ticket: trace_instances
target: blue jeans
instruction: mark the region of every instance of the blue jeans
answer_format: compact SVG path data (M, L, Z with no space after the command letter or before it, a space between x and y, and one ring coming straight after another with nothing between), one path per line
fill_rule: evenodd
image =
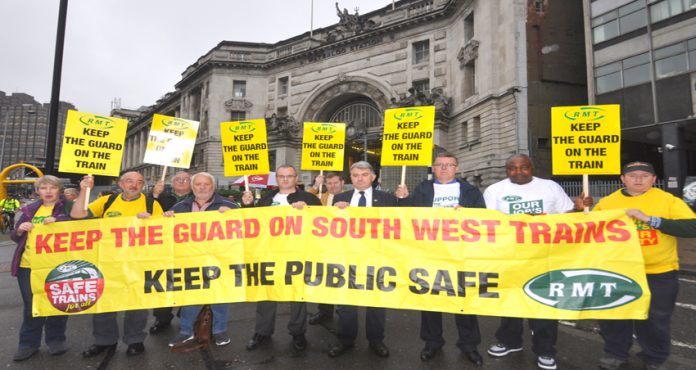
M643 351L638 354L646 363L661 364L665 362L670 354L671 338L671 319L679 289L678 272L677 270L659 274L647 274L647 280L651 294L650 306L647 320L600 320L601 334L605 341L604 352L623 359L629 358L629 351L633 343L632 336L634 332Z
M229 308L229 304L212 304L211 308L213 315L213 326L212 330L213 334L217 334L226 332L228 319ZM180 334L193 335L193 326L197 316L203 305L196 305L194 306L185 306L181 308L180 327Z
M37 349L41 346L42 331L45 331L45 342L49 347L66 341L65 333L68 316L33 317L32 312L32 302L33 298L30 279L31 269L21 267L18 269L17 280L24 305L23 310L23 320L20 331L19 340L19 349L32 348Z

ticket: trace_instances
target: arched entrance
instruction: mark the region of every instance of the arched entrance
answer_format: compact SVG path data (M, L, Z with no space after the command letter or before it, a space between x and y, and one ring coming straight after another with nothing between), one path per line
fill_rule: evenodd
M378 171L379 167L381 152L381 139L383 114L371 100L366 98L357 98L347 102L334 111L328 122L342 122L353 127L355 132L353 136L347 136L346 141L345 162L344 169L349 169L352 164L363 159L368 162Z

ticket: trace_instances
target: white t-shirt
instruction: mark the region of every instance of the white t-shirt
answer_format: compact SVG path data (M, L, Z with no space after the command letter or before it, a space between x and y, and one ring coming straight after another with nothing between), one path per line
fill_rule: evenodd
M574 203L563 190L560 185L551 180L537 178L533 177L532 181L523 185L514 184L508 179L503 180L489 186L484 193L484 200L488 209L494 209L507 214L556 214L565 213L575 208Z
M446 184L442 184L436 183L433 184L434 190L433 207L438 208L453 208L459 205L460 190L460 186L459 182L455 182Z
M273 198L273 200L271 206L276 206L289 205L287 198L289 194L285 194L277 193Z

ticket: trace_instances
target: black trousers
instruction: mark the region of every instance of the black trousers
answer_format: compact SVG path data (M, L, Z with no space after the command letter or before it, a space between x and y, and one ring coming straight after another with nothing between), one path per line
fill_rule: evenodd
M557 339L558 320L532 319L527 319L529 326L533 332L532 341L532 351L539 356L546 356L555 357L556 351L555 347ZM510 348L518 348L522 347L523 337L523 318L515 318L503 317L499 327L495 335L499 342Z
M634 332L643 351L638 354L646 363L655 364L661 364L665 362L670 354L671 338L671 319L679 290L678 271L672 271L660 274L647 274L647 280L651 294L648 320L600 320L601 334L605 341L604 352L626 360L629 355L629 351L633 343L632 336Z
M318 304L318 310L321 315L329 317L333 317L334 308L334 304L320 304L322 303Z
M170 307L164 307L160 308L155 308L151 311L153 311L153 315L158 322L167 323L171 322L174 316L172 313L172 308Z
M473 315L461 315L455 314L454 318L458 333L457 347L464 352L470 352L476 350L478 345L481 343L481 339L477 316ZM444 346L445 342L443 337L442 312L421 311L421 320L420 337L425 343L425 347L431 349L438 349Z
M353 344L357 337L358 329L358 307L354 306L337 306L337 312L339 316L338 331L337 335L339 340L343 343L348 345ZM384 338L384 332L386 317L386 310L382 308L366 307L366 335L369 342L381 342Z

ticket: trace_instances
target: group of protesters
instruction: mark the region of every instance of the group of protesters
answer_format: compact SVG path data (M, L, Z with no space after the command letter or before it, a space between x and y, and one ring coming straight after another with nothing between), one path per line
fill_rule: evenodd
M439 153L432 163L433 179L425 180L411 191L404 185L399 185L393 194L374 188L375 171L367 161L356 162L349 168L352 190L344 191L344 179L334 172L319 176L307 192L298 186L298 172L293 166L283 165L276 169L277 189L268 192L257 201L249 190L243 193L241 207L290 206L299 209L309 206L362 207L384 207L489 208L508 214L519 213L512 203L522 201L536 206L522 209L525 214L555 214L580 211L593 205L593 198L581 195L572 200L555 181L535 177L533 163L527 155L517 153L506 161L507 178L491 185L483 193L476 187L456 177L460 167L457 158L450 153ZM94 178L86 175L80 182L79 193L70 201L62 192L62 183L54 176L46 175L36 180L35 187L40 199L22 208L11 238L18 243L12 265L12 275L17 278L24 305L23 319L15 361L23 361L33 356L40 349L42 333L50 355L60 355L68 350L65 333L67 316L32 317L31 265L25 251L33 247L26 236L35 224L92 218L172 216L177 213L215 211L224 213L241 206L236 203L215 193L216 181L213 175L202 171L192 175L180 170L171 179L172 192L167 192L162 181L158 182L148 196L142 192L146 182L138 172L124 172L118 183L121 193L101 196L86 205L87 194L94 185ZM627 363L634 334L643 350L639 354L647 369L662 369L670 351L670 324L678 290L677 242L675 237L696 237L696 218L685 202L653 186L656 178L653 166L646 162L631 162L622 167L621 179L624 187L602 199L594 206L594 210L625 209L638 228L655 230L659 242L643 250L648 284L652 292L648 320L600 320L601 334L605 341L604 354L599 360L599 367L608 370L617 369ZM317 313L309 315L305 302L290 302L290 317L287 326L295 351L307 349L306 326L334 321L334 312L338 314L337 339L328 349L328 357L338 357L352 349L358 333L358 306L320 304ZM115 351L119 337L127 346L126 355L143 354L148 316L147 310L129 310L124 313L123 335L119 335L117 312L93 314L93 344L81 354L87 359L107 351ZM537 367L544 369L556 369L557 320L528 319L532 334L532 350L537 357ZM478 350L482 340L476 315L456 314L454 320L458 334L456 345L473 365L481 366L484 360ZM495 334L497 341L486 352L493 357L503 357L523 349L523 319L503 317ZM420 336L425 344L420 353L420 360L426 362L436 357L444 345L442 313L422 310ZM262 301L257 303L254 332L246 347L250 352L268 343L274 332L277 302ZM380 357L388 357L390 352L385 342L386 309L367 306L365 329L370 350ZM171 348L195 340L194 323L202 306L187 306L180 309L179 333L169 342ZM231 342L227 332L229 304L212 304L210 308L212 312L212 341L220 347ZM171 325L174 308L153 309L155 320L149 331L153 335L162 333Z

